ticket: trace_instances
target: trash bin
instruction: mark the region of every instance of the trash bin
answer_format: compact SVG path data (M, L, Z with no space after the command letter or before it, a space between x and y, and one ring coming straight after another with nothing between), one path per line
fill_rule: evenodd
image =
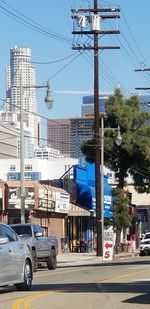
M128 253L132 253L132 242L128 242L127 251Z
M127 252L128 244L129 243L123 242L125 243L121 243L121 252Z
M68 237L63 237L65 238L61 238L61 248L63 253L66 252L68 252L69 248L69 244Z

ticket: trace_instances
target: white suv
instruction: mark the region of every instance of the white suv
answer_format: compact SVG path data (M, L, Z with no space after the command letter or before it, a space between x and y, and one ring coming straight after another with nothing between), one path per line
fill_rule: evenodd
M150 232L146 232L148 233L145 233L140 243L140 256L146 255L147 253L147 255L150 254Z

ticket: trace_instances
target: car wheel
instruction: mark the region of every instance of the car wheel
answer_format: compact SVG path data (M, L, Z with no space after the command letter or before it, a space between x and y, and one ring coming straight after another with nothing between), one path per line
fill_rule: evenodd
M32 283L32 267L29 261L27 260L26 260L24 268L24 282L20 283L15 285L17 290L20 291L27 291L31 289Z
M57 258L56 253L54 249L51 250L51 255L48 260L47 262L47 266L49 270L55 270L57 266Z
M38 268L38 264L36 251L34 250L32 250L32 257L33 267L33 271L36 272L37 272Z
M139 255L142 256L146 255L145 254L145 252L144 251L140 251Z

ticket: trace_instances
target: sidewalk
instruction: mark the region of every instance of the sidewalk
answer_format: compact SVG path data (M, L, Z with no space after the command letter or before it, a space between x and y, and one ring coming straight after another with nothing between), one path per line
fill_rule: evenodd
M85 265L90 263L91 264L104 263L106 262L101 259L103 258L98 256L97 257L96 252L92 253L73 253L67 252L69 253L64 253L58 254L57 260L58 262L58 267L72 266L79 265ZM139 256L139 250L137 250L133 253L129 253L123 252L119 254L115 255L113 260L120 259L122 259L132 257Z

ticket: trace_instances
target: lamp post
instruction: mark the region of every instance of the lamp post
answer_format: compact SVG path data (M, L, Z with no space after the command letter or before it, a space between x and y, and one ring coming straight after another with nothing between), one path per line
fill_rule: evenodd
M23 83L23 75L21 70L20 72L20 182L21 194L20 198L21 202L21 223L25 223L25 191L24 172L24 127L23 123L24 117L23 96L23 93L24 89L33 88L47 88L45 100L45 103L48 109L52 108L53 104L53 100L50 89L50 85L48 81L47 85L39 86L41 85L30 85L24 86Z
M103 255L103 250L104 234L104 118L105 116L103 112L101 115L101 153L100 176L100 184L101 182L100 188L101 186L100 194L101 204L100 202L101 208L101 218L102 222L101 235L102 251L102 257Z
M101 142L100 165L100 188L101 188L100 192L100 196L101 214L101 254L103 257L103 251L104 233L104 130L105 132L104 123L104 118L107 118L106 113L100 113L101 121ZM115 140L115 144L116 142L117 146L120 146L122 143L122 138L120 130L120 127L118 123L117 131L117 135Z

